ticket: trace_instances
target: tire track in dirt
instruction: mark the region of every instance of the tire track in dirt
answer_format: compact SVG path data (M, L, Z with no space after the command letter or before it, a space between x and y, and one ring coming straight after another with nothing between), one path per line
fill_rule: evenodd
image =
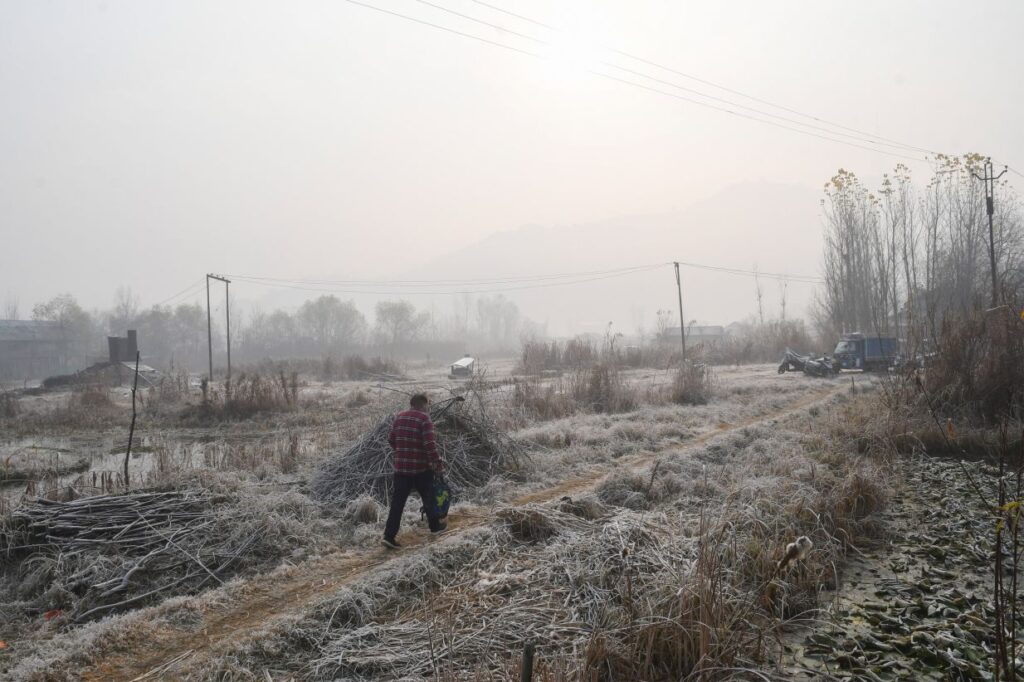
M82 680L94 681L167 679L164 675L172 665L178 671L201 665L203 657L213 652L222 643L235 644L277 620L298 615L345 586L398 558L431 544L492 522L493 515L472 514L456 508L449 516L451 530L444 537L432 539L422 532L403 534L403 551L395 552L388 549L343 551L305 562L281 575L251 577L227 597L228 603L215 602L201 607L203 625L198 628L163 626L160 630L143 626L137 633L124 636L113 651L79 671ZM776 421L828 400L846 388L830 383L827 390L812 389L808 395L772 413L733 424L724 424L685 443L627 456L551 487L521 496L502 506L547 502L591 489L612 471L624 468L637 469L650 464L665 452L691 450L720 435Z

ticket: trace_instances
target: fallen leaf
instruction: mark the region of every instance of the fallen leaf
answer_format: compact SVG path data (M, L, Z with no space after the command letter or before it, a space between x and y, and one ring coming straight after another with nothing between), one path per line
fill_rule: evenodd
M43 618L48 621L63 615L63 609L54 609L44 613Z

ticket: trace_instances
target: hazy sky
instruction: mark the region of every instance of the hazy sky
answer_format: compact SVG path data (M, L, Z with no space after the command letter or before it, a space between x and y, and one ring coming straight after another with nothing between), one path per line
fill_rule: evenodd
M491 234L528 224L557 225L679 210L737 182L773 181L819 188L839 166L875 177L898 159L750 121L592 75L585 70L606 59L733 100L737 97L600 50L612 46L716 83L854 128L953 154L977 150L1024 170L1024 84L1020 44L1024 2L555 2L495 0L491 3L564 30L551 32L467 0L431 0L446 7L546 39L545 46L455 17L413 0L365 0L374 5L549 56L540 60L338 0L297 2L70 2L0 1L0 292L20 299L23 317L34 302L68 290L89 307L109 307L116 286L130 285L147 305L166 299L209 271L303 278L398 277L424 261ZM738 245L729 266L748 267L766 256ZM793 235L777 224L780 246ZM501 275L518 274L517 263L507 263ZM694 229L695 243L716 237ZM585 262L588 244L579 244L578 260ZM626 247L621 264L634 264ZM922 177L928 165L911 164Z

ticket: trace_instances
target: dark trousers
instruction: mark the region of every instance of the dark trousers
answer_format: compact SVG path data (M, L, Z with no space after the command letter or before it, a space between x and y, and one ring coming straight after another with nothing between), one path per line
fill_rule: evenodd
M430 530L434 531L440 528L440 523L434 511L435 506L431 500L433 485L433 472L429 470L415 474L393 474L393 492L390 505L390 509L384 532L385 538L394 539L398 533L406 502L412 491L416 490L422 500L427 516Z

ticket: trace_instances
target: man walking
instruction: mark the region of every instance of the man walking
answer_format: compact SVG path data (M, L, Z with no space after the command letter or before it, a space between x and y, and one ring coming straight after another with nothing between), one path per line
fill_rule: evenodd
M433 489L433 475L443 475L443 466L437 451L433 425L427 411L428 399L425 394L414 394L410 400L410 409L401 412L396 416L389 434L389 442L394 452L394 467L393 490L389 513L384 532L383 545L394 550L400 547L396 538L408 496L415 489L421 497L427 515L430 532L436 535L447 530L447 524L440 521L431 498Z

